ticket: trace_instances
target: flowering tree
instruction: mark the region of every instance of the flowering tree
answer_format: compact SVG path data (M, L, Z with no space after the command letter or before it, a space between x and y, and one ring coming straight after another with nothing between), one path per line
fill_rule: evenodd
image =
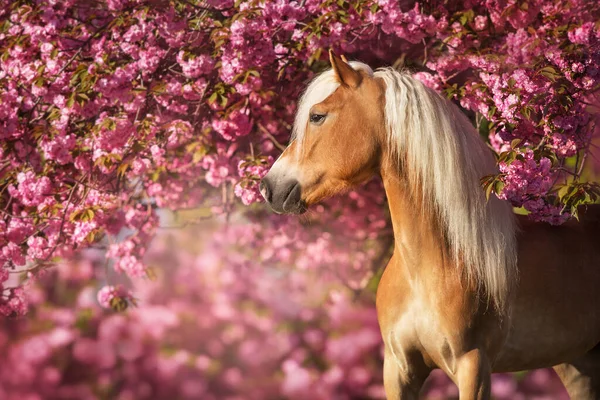
M297 95L308 79L326 66L322 50L329 47L375 66L393 64L412 68L416 77L460 104L499 154L500 174L483 178L484 189L525 209L533 218L557 224L577 214L577 205L597 200L599 187L582 179L595 128L594 113L600 81L600 4L589 0L547 1L400 2L387 0L332 1L132 0L81 1L0 0L0 282L4 282L0 310L5 315L23 314L27 308L24 287L46 267L90 245L106 246L114 271L136 278L155 274L142 260L160 222L158 209L204 209L197 219L230 215L242 205L247 218L261 221L246 244L261 248L276 261L302 268L325 266L329 276L357 290L372 282L373 268L385 260L390 234L379 183L319 207L304 221L288 218L266 218L260 206L256 184L287 141ZM133 297L115 286L102 290L101 301L120 309Z

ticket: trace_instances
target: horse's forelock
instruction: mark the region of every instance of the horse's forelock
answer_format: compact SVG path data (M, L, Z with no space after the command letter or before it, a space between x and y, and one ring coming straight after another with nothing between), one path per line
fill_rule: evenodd
M341 85L336 79L333 69L328 69L313 78L300 98L292 132L292 140L297 140L297 148L300 148L303 140L306 127L309 117L309 111L314 105L323 101L332 94ZM365 71L370 75L374 74L373 70L366 64L356 61L351 61L349 64L355 69Z

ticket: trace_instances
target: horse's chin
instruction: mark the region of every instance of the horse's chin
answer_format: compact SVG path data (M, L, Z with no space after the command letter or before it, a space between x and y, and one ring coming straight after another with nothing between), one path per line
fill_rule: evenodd
M301 201L295 205L291 208L285 211L284 213L286 214L301 215L307 212L308 208L308 207L305 202Z
M301 215L307 212L308 211L308 207L306 205L302 204L300 208L295 212L294 213L294 214L299 215Z
M287 207L283 209L277 209L271 206L271 210L276 214L281 215L301 215L307 212L308 210L308 206L303 202L299 202L291 207Z

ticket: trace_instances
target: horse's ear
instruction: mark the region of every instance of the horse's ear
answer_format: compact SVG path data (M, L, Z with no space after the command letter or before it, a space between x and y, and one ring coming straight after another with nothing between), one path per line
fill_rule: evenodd
M349 86L355 88L359 86L362 80L362 76L357 70L353 69L351 65L345 60L345 57L341 58L336 55L331 49L329 53L331 65L337 79L341 84Z

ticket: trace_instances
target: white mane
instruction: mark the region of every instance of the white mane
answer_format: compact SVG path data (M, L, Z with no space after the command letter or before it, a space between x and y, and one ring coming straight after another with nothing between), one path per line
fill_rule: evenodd
M500 311L504 310L512 287L517 280L516 257L515 218L510 205L493 196L487 201L480 183L482 176L496 172L495 159L468 119L457 107L407 74L389 68L377 70L374 75L370 67L361 63L351 62L352 67L364 69L374 76L383 79L386 85L386 101L385 112L388 128L388 145L402 163L402 169L411 186L422 188L421 198L425 209L433 209L442 223L450 250L457 263L462 263L466 279L479 284L490 300ZM301 142L311 106L324 100L339 87L332 70L323 73L311 82L300 101L293 132L294 137Z
M487 201L480 183L482 176L496 172L496 166L493 156L468 119L456 106L408 75L391 69L383 69L376 72L375 76L382 78L386 85L386 115L390 148L405 159L405 170L412 187L420 187L423 191L422 196L425 206L434 206L444 224L453 256L462 261L467 278L479 283L489 297L502 311L517 275L516 259L515 217L509 204L493 196Z

